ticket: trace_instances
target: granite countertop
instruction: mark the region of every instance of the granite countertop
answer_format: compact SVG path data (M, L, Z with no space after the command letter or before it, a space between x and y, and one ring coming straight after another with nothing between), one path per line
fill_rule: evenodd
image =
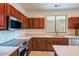
M58 56L79 56L79 46L71 46L59 45L53 45L53 47L55 51Z
M0 56L8 56L12 53L20 47L16 47L8 46L0 46Z

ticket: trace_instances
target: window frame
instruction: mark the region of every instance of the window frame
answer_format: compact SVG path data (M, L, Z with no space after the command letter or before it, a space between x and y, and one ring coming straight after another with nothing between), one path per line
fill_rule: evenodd
M48 33L66 33L67 31L67 15L48 15L51 16L55 16L55 32L47 32L47 30L45 31ZM59 16L65 16L65 31L63 32L57 32L56 29L56 17ZM46 17L48 16L45 16L45 28L47 29L46 26L47 26L46 21Z

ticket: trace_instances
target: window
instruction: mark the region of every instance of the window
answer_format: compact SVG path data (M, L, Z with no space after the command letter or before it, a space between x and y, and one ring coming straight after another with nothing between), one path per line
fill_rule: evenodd
M49 32L62 32L60 33L65 32L66 32L66 16L47 16L46 19L46 31Z

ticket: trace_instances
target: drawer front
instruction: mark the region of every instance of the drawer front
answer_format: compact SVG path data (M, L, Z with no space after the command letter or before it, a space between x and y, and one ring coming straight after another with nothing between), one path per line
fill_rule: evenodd
M56 38L58 39L53 39L53 45L68 45L68 39L66 38Z

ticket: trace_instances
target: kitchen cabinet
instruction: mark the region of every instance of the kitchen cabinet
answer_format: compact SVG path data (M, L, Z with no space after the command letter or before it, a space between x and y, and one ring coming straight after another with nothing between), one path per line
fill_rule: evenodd
M52 45L68 45L68 39L66 38L51 38L39 37L33 37L30 41L29 43L30 45L29 44L30 48L29 46L30 51L52 51L53 49Z
M6 4L6 10L7 16L11 16L12 14L12 6L10 4Z
M46 47L47 45L46 49L49 50L53 50L52 44L53 45L68 45L68 38L51 38L53 39L48 39L46 42Z
M12 7L11 10L11 15L9 16L14 16L15 18L16 12L15 8Z
M13 53L12 53L8 56L18 56L18 50L20 49L15 50Z
M17 9L16 11L16 19L17 17L20 21L21 19L21 15L22 15Z
M34 29L38 29L39 27L39 19L37 18L33 18L34 23L33 27Z
M28 50L28 55L33 49L32 45L33 45L32 41L34 40L30 39L29 41Z
M45 19L43 18L28 18L28 29L44 29L45 25Z
M45 18L39 18L39 27L40 29L44 29L45 25Z
M28 29L33 29L33 19L32 18L28 18Z
M5 10L5 4L4 3L0 3L0 12L4 12Z
M28 27L28 21L26 16L22 15L21 15L22 27L22 29L27 29Z
M45 50L45 42L44 38L34 38L32 39L33 41L33 50L41 51Z
M79 23L79 17L70 17L68 20L68 28L71 29L79 29L79 25L78 27Z
M6 29L7 28L7 24L6 21L7 23L6 16L4 13L0 12L0 29Z
M6 29L7 27L7 23L5 22L7 22L5 10L5 4L4 3L0 3L0 29Z
M19 11L15 8L9 4L7 3L0 3L0 29L7 29L8 28L8 24L6 23L8 23L7 16L11 16L15 17L22 22L22 28L24 29L28 28L28 26L27 17L24 15ZM23 15L23 16L22 17L22 15Z

